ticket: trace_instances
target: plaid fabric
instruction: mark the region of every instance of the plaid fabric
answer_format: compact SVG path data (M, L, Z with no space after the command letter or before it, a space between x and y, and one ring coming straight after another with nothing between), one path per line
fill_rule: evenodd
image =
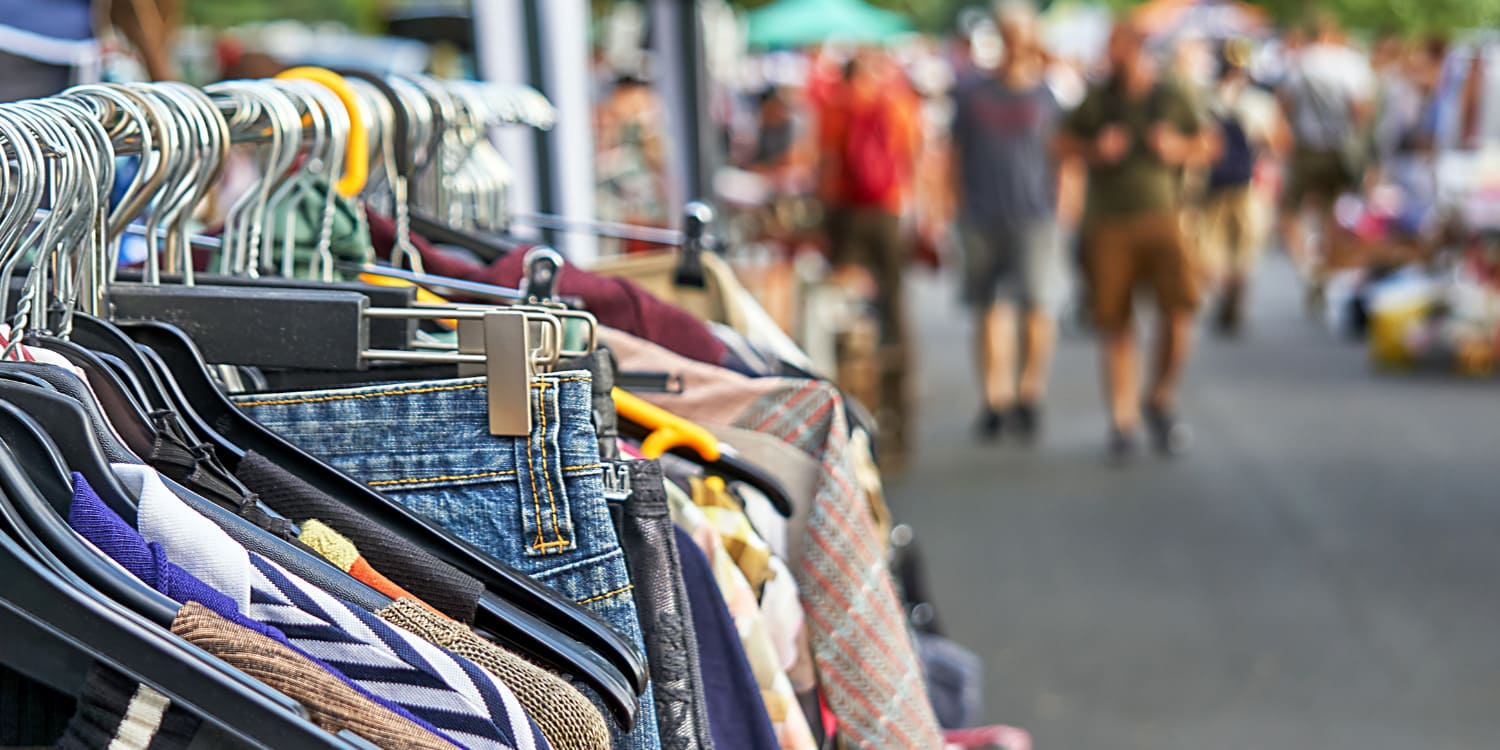
M761 396L734 420L735 425L775 436L818 459L823 468L806 531L807 542L794 566L812 632L813 648L825 696L838 719L842 741L859 747L924 749L944 746L924 688L921 669L886 565L876 527L858 485L849 445L849 430L841 394L826 382L777 380L779 386Z

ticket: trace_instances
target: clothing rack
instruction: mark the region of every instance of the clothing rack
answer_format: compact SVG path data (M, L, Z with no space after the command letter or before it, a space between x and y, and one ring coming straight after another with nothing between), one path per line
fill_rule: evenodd
M50 100L0 105L0 308L10 324L0 335L0 563L10 587L0 599L0 620L57 625L45 658L16 658L15 648L44 645L36 627L0 651L0 662L36 680L46 665L107 664L126 688L244 740L278 748L446 747L656 750L673 742L707 748L721 732L760 747L805 750L840 742L879 747L942 747L910 631L889 577L871 440L835 386L776 356L738 357L779 347L726 263L710 258L712 210L690 204L680 231L509 212L503 162L484 132L505 125L550 127L556 112L532 89L295 69L269 81L228 81L199 90L179 83L80 86ZM522 253L492 235L518 219L646 238L677 249L657 291L566 264L562 254L541 246ZM253 162L259 177L228 204L218 240L191 236L188 220L213 191L230 155ZM411 212L494 254L483 264L460 263L409 236ZM368 225L387 207L396 229L388 267L379 264ZM140 272L117 269L121 237L144 235L147 258ZM111 200L116 155L135 155L140 166L118 200ZM72 674L49 683L93 706L90 683ZM217 249L215 273L195 281L193 248ZM792 405L811 419L756 417L768 405ZM788 663L815 678L794 690ZM445 260L453 277L427 272Z

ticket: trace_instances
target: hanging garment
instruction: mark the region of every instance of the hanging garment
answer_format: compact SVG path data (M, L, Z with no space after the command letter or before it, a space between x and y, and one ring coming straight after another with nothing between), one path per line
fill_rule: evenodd
M470 660L504 682L534 719L555 750L609 750L611 741L609 726L600 711L578 690L554 675L478 636L467 628L432 612L411 600L402 599L376 612L379 617L436 645Z
M258 453L249 450L237 469L236 476L260 496L267 506L295 521L318 519L354 542L363 556L375 567L391 576L392 580L449 616L463 622L473 622L479 599L484 589L483 584L423 550L405 542L392 532L282 469Z
M590 377L583 371L566 371L537 376L530 385L531 433L527 438L491 436L487 395L483 378L411 382L289 393L236 396L240 408L305 451L378 490L510 566L585 606L644 651L640 622L631 583L604 495L599 451L592 422ZM623 746L631 750L651 750L660 746L651 686L640 698L636 723Z
M849 741L874 747L941 748L941 735L926 696L919 663L884 560L884 545L855 472L842 396L826 382L783 378L749 378L674 356L661 348L606 329L602 334L624 369L666 370L683 378L681 393L640 393L647 401L706 426L727 425L771 435L817 461L820 469L813 498L808 502L800 550L793 538L791 559L812 631L812 643L825 696Z
M781 374L783 363L807 372L814 369L812 361L770 316L752 294L739 280L728 261L714 252L703 252L698 256L704 272L704 288L678 285L676 277L680 262L680 252L670 251L600 258L589 267L592 272L633 281L660 300L684 309L702 321L721 324L743 337L756 353L755 360L766 354L776 360L752 374Z
M683 507L679 512L691 530L705 523L713 530L713 536L704 535L694 536L719 546L738 569L758 605L766 637L766 642L747 647L747 653L778 656L778 669L785 672L798 692L814 688L813 661L804 632L805 615L794 576L781 560L773 555L747 516L740 503L721 482L706 481L693 476L691 480L692 500L699 513ZM775 690L785 696L779 686L762 681L762 688ZM771 671L756 664L756 658L752 657L758 676ZM749 489L737 484L736 489ZM737 578L732 585L739 586ZM768 706L774 702L768 698Z
M811 750L817 746L809 723L784 665L783 655L778 652L764 613L754 591L725 548L723 539L703 512L683 493L670 485L667 489L673 516L680 529L690 536L707 562L709 573L718 593L718 598L732 619L741 654L750 670L751 687L759 693L759 702L768 717L779 747L785 750Z
M89 672L74 715L62 736L55 745L56 750L188 750L203 723L196 715L172 702L169 697L106 666L96 664Z
M309 519L302 523L300 539L326 559L358 580L393 599L411 601L445 619L450 619L413 595L372 567L351 541L317 519Z
M654 461L632 461L624 463L632 492L619 502L621 541L642 618L649 667L654 689L663 750L713 750L697 641L688 602L660 465Z
M777 750L780 746L737 631L735 620L726 606L707 559L690 536L679 529L675 530L682 570L700 650L709 720L716 748L720 750Z
M327 654L324 659L373 691L423 716L465 746L510 748L547 747L539 732L511 692L473 664L434 647L407 632L388 626L379 618L322 592L254 553L249 553L254 578L249 614L286 633L293 641L304 640ZM444 686L455 695L432 694L434 686Z
M5 665L0 664L0 747L27 747L51 745L62 735L75 711L77 701L75 697L55 689Z
M169 560L161 545L147 543L140 534L104 504L80 475L74 474L74 497L68 515L68 525L148 586L177 601L199 603L233 623L278 642L307 658L364 696L429 731L449 739L430 724L399 706L375 695L337 669L292 643L283 632L245 616L236 601L208 585Z
M325 179L315 177L304 171L293 177L299 183L291 198L280 204L273 204L265 225L264 247L274 256L261 259L273 273L281 273L287 266L274 267L281 254L290 224L290 239L293 257L289 276L300 278L322 278L323 262L363 264L374 258L364 212L351 200L335 193L331 197L332 220L329 226L329 258L320 258L316 251L321 238L325 205L331 190ZM351 280L356 274L330 268L332 279Z
M454 750L455 746L367 698L317 665L280 643L233 623L200 604L188 602L178 613L172 624L172 632L250 676L295 700L307 709L311 720L322 729L335 734L347 730L383 748L401 748L407 750Z
M418 717L464 747L518 749L513 733L529 721L509 693L472 664L451 656L306 583L255 554L246 552L224 536L152 540L151 545L98 500L81 476L75 476L75 497L69 523L139 578L180 601L199 601L227 618L233 613L261 625L260 631L274 631L339 672L371 694ZM243 555L250 570L249 601L235 601L171 561L172 547L200 547ZM202 560L196 553L183 560L191 565ZM519 735L529 739L535 732L533 725ZM230 618L243 626L246 621Z

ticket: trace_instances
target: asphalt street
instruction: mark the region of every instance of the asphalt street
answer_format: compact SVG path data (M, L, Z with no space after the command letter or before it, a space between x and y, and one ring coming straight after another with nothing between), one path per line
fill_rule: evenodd
M978 444L972 435L977 393L967 355L970 329L947 280L935 277L911 282L920 340L918 451L909 470L888 485L893 512L912 526L923 549L937 607L949 635L979 653L987 664L984 721L1017 725L1031 731L1040 750L1205 749L1430 750L1500 748L1500 383L1372 372L1361 346L1337 340L1303 313L1289 267L1273 258L1254 297L1251 331L1237 343L1204 339L1190 373L1182 407L1199 437L1193 455L1170 461L1148 456L1123 469L1104 461L1105 426L1092 339L1076 331L1063 337L1041 440L1036 446Z

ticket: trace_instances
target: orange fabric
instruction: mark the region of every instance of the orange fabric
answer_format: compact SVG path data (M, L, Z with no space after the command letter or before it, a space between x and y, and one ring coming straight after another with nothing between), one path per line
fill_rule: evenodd
M356 559L347 571L351 576L393 599L408 599L419 604L428 610L446 619L451 619L392 581L376 570L361 556Z
M920 100L904 80L894 76L884 84L853 87L842 81L829 85L829 90L823 93L818 119L818 143L820 154L824 161L820 181L820 195L827 205L848 206L848 177L842 163L849 122L854 115L868 116L872 113L889 118L891 135L895 141L890 152L901 155L897 183L880 202L879 207L891 214L901 214L912 182L913 162L920 143Z

